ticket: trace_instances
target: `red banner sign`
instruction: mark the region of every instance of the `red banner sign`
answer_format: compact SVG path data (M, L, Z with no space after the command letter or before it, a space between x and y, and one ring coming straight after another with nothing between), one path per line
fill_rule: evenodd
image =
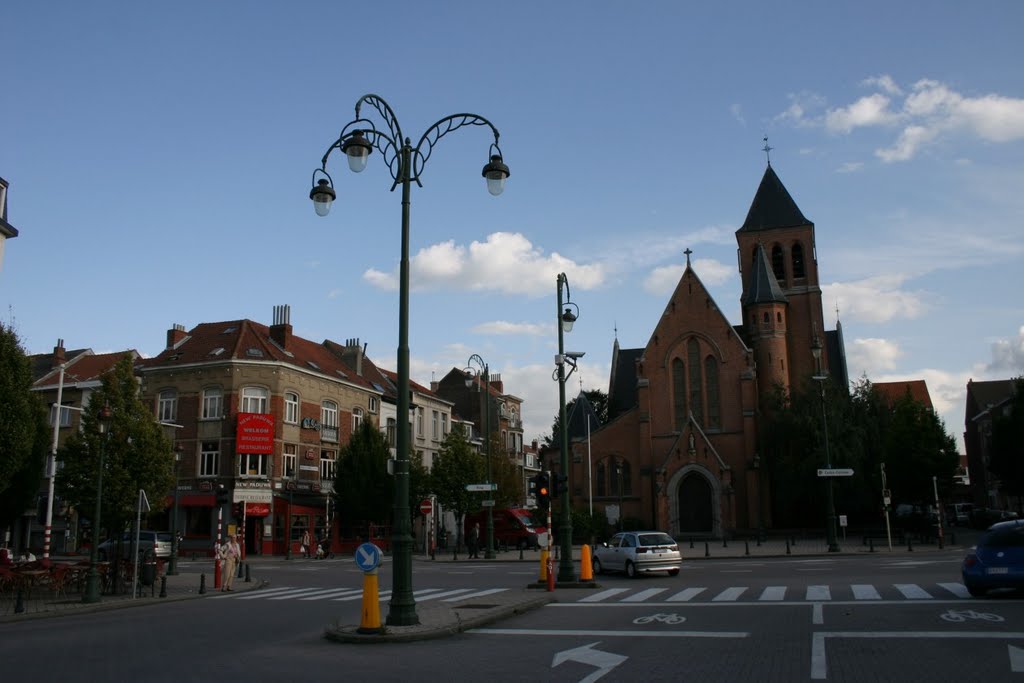
M247 502L245 511L247 516L260 517L270 516L270 503L259 503Z
M270 414L239 413L237 423L236 452L247 454L273 454L274 424L274 416Z

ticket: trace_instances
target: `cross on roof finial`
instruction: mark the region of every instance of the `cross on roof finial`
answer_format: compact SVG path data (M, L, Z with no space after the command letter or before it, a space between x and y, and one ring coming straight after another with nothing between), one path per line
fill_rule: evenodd
M686 255L687 267L691 266L690 265L690 255L694 252L690 249L688 248L684 250L684 254Z
M768 138L766 135L763 139L764 143L763 151L767 154L766 155L768 166L770 166L770 152L773 148L768 145Z

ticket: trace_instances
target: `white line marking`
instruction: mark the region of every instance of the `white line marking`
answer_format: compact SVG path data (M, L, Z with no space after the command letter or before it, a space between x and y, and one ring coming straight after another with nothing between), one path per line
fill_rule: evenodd
M462 589L456 589L434 594L427 595L420 598L420 601L432 600L470 592L473 589L464 588Z
M348 588L350 589L334 589L310 596L298 598L301 601L322 600L335 598L344 595L357 593L361 593L361 590Z
M894 584L894 587L908 599L931 599L934 597L915 584Z
M805 601L831 601L831 594L829 586L825 585L809 585L806 589Z
M493 594L509 590L506 588L495 588L445 599L443 602L455 602Z
M623 588L613 588L585 597L578 602L598 602L618 594L626 592L631 589Z
M880 600L881 597L877 590L872 585L860 584L855 584L851 586L855 600Z
M640 602L668 590L667 588L651 588L630 596L623 599L622 602Z
M771 586L766 587L759 598L760 601L779 601L784 600L787 588L784 586Z
M281 588L268 591L264 590L258 590L246 595L238 596L239 600L261 599L265 599L273 596L285 594L300 594L304 593L306 589L288 588Z
M823 624L823 608L821 603L814 603L812 611L812 623L818 625Z
M728 602L736 601L747 589L747 587L730 587L721 592L711 600L714 602L730 601Z
M712 632L690 631L648 631L638 630L634 631L620 630L565 630L543 629L502 629L481 628L467 630L465 633L493 635L522 635L533 636L537 635L558 636L641 637L662 637L683 638L687 637L700 638L744 638L749 637L749 632Z
M267 600L287 600L322 592L322 589L316 588L305 589L271 597Z
M958 597L965 598L969 598L970 595L965 586L961 583L939 583L938 585L952 593Z
M690 600L697 595L706 590L704 587L691 587L693 588L688 588L668 598L669 602L685 602Z

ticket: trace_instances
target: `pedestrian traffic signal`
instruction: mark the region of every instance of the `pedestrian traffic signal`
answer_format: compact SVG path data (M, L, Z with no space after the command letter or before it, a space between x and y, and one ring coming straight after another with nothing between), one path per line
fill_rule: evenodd
M531 498L535 498L537 489L537 480L539 475L535 475L528 480L528 486L527 495Z
M536 482L536 500L538 509L545 513L550 505L550 481L548 472L542 472L535 476Z
M552 489L552 497L557 498L564 494L567 494L567 475L560 473L553 476Z
M229 501L229 495L227 490L223 484L218 484L216 491L216 501L217 505L226 505Z

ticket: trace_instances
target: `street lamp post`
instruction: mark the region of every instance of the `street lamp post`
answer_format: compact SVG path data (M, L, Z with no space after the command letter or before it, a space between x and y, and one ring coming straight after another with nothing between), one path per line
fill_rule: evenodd
M414 181L419 186L423 168L437 142L447 134L468 125L489 127L495 137L489 151L489 160L481 172L492 195L500 195L509 174L498 145L499 132L491 122L478 115L465 113L446 116L429 127L414 148L410 138L404 137L394 112L378 95L366 94L355 104L355 119L346 125L324 155L320 167L312 173L315 184L310 193L317 215L326 216L336 195L331 176L325 170L331 152L340 149L346 156L351 171L359 173L366 167L368 158L374 148L380 151L393 179L392 191L400 184L402 188L401 245L399 293L399 341L397 355L398 390L398 413L392 541L394 564L392 592L386 624L391 625L415 625L419 623L412 588L412 542L409 508L409 344L408 340L409 310L409 222L411 186ZM371 120L361 117L360 111L364 103L374 108L388 130L378 130Z
M574 323L578 317L579 308L571 300L571 294L565 273L560 273L556 278L557 300L558 353L556 360L556 370L559 389L560 461L560 474L567 477L569 468L568 451L568 428L566 415L565 384L568 377L565 371L565 364L570 364L570 374L575 368L575 357L567 358L564 349L564 333L571 331ZM559 582L572 582L576 580L572 554L572 530L570 493L567 488L561 496L561 518L558 531L560 549L559 568L557 578ZM563 286L567 294L563 303Z
M822 372L821 362L822 346L819 336L815 335L812 342L812 353L815 360L817 373L813 377L819 384L820 390L826 469L831 469L831 465L825 395L825 383L829 377ZM833 477L829 476L825 478L827 484L826 535L828 552L839 552L840 550L837 539L833 484Z
M171 529L172 535L171 543L172 541L171 553L167 573L169 575L178 575L177 562L179 550L179 534L178 525L179 503L179 467L184 447L181 443L177 443L174 448L174 489L172 519Z
M109 424L112 418L112 410L105 404L101 409L98 416L99 442L99 461L97 475L96 493L90 554L90 564L87 576L86 590L83 594L82 603L94 603L100 601L100 591L98 567L98 553L103 475L105 464L105 450L106 442L109 437Z
M493 481L491 463L490 392L490 384L489 367L478 354L474 354L469 358L468 365L465 371L467 386L472 386L475 376L482 376L484 384L484 417L485 451L487 474L486 484L491 485ZM486 526L486 540L485 559L495 559L494 544L493 503L494 493L489 492L491 499L491 504L487 505ZM480 372L475 372L473 366L475 361L480 367Z

